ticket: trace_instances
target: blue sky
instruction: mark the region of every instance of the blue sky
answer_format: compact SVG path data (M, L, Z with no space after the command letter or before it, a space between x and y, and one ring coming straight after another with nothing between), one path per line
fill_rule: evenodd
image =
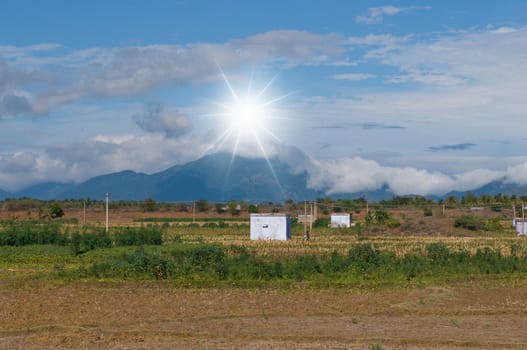
M527 184L527 127L525 123L527 108L527 26L525 1L248 1L5 1L0 7L0 189L14 191L43 181L79 182L96 175L127 169L150 173L199 158L205 154L222 151L253 157L279 157L293 166L294 171L309 171L309 186L333 193L377 189L386 184L397 194L442 194L452 190L470 190L495 180ZM233 119L240 101L253 106L243 109L252 119L242 122Z

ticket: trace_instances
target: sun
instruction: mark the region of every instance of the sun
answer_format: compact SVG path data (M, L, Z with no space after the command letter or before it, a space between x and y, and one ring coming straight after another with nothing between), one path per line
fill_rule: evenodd
M268 98L270 87L277 76L268 81L261 89L253 89L253 75L248 79L238 78L236 82L249 81L244 88L234 88L222 69L218 66L220 72L227 89L227 94L221 101L212 103L216 106L216 111L205 116L210 117L220 124L220 135L208 145L204 153L232 147L231 160L228 173L229 173L236 156L242 154L252 157L263 156L277 184L281 188L280 182L272 166L269 152L271 148L275 149L276 144L284 143L271 131L284 118L277 104L289 95L272 98Z
M236 97L231 103L227 104L225 113L230 129L240 137L246 136L259 137L260 132L267 129L266 120L269 116L269 111L264 103L262 103L258 97L252 96L247 96L242 98Z
M275 77L266 83L262 89L253 89L253 78L248 79L248 84L242 89L238 88L234 88L230 81L220 67L220 71L227 89L228 94L221 103L217 103L218 111L214 114L221 121L224 126L224 131L215 143L217 145L222 145L226 143L232 143L233 147L232 153L233 157L237 154L241 145L245 146L244 149L251 148L260 153L267 159L267 153L264 145L270 140L280 141L276 135L271 131L273 125L279 118L280 113L276 105L284 96L277 98L268 98L267 93Z

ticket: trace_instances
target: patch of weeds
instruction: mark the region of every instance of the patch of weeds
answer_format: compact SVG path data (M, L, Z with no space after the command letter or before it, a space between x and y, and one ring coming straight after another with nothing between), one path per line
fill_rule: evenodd
M369 348L372 350L380 350L384 347L383 346L382 342L373 342L375 343L371 343Z
M456 318L451 318L449 321L450 325L454 326L455 327L460 328L462 324L462 321L460 319Z

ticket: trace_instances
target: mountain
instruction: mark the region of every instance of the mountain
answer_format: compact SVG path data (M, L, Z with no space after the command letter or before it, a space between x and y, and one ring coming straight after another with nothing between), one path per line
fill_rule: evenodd
M112 200L142 200L149 197L153 197L152 194L155 190L156 186L151 175L127 170L121 172L98 176L90 179L83 183L65 190L55 198L63 199L68 198L84 198L103 199L105 194L109 192L111 196Z
M0 200L2 200L6 198L10 198L8 197L13 196L8 192L0 189Z
M6 193L4 197L29 197L47 200L54 199L85 198L103 199L108 191L112 200L143 200L150 197L158 201L190 201L199 199L214 201L243 200L253 202L261 202L265 201L280 202L287 199L300 200L325 196L324 192L306 189L307 173L293 174L289 165L277 159L253 159L220 153L206 156L183 165L175 166L154 174L138 173L130 170L97 176L77 185L71 184L45 183L33 186L16 193Z
M183 165L177 165L160 172L152 174L140 173L128 170L94 177L80 184L51 182L35 185L15 193L10 193L0 190L0 200L9 197L29 197L47 200L56 199L83 198L104 199L104 194L108 192L112 201L125 200L143 200L150 197L158 201L190 201L200 199L222 202L230 200L244 200L250 202L282 202L288 199L299 201L329 196L324 191L307 188L308 176L306 172L296 173L292 171L291 165L276 158L268 159L253 159L222 153L209 155ZM478 196L482 193L494 195L499 193L509 195L527 195L527 187L496 181L474 190L470 191ZM371 201L378 201L392 198L394 194L387 185L377 190L352 193L332 194L332 198L355 198L364 197ZM454 192L447 193L444 197L452 196L461 197L468 192ZM429 199L438 199L442 197L433 196Z
M51 199L61 197L63 193L69 189L74 187L76 185L73 183L67 183L49 182L45 182L47 183L36 184L16 193L16 197L27 197L45 199Z
M154 197L162 201L174 200L174 198L186 201L199 198L204 199L222 201L233 199L252 201L283 201L287 199L300 200L307 198L312 198L323 195L320 191L306 189L307 173L296 175L292 174L289 165L276 159L270 159L269 163L264 159L254 159L239 157L232 158L230 154L215 154L190 162L168 176L164 172L153 175L164 178L158 182L159 192L155 193Z
M455 197L460 198L464 196L469 192L479 197L481 194L494 195L499 194L511 196L510 195L522 196L527 195L527 185L521 185L510 183L506 183L502 181L494 181L479 188L469 191L454 191L447 193L444 197L454 196Z

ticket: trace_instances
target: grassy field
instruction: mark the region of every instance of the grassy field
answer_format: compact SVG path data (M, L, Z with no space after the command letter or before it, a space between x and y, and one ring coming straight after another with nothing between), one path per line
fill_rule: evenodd
M499 226L473 231L454 227L454 218L423 218L405 213L397 216L402 225L394 227L364 224L348 229L315 228L309 241L303 240L303 226L293 226L292 240L285 242L249 241L249 226L242 221L199 221L193 226L184 221L152 220L128 227L114 226L106 236L102 227L65 224L48 227L42 223L2 223L3 243L0 249L0 318L4 321L0 330L0 349L87 348L108 349L147 348L250 348L423 349L496 348L527 349L527 240L514 234L505 221ZM5 244L9 227L10 239L19 246Z

